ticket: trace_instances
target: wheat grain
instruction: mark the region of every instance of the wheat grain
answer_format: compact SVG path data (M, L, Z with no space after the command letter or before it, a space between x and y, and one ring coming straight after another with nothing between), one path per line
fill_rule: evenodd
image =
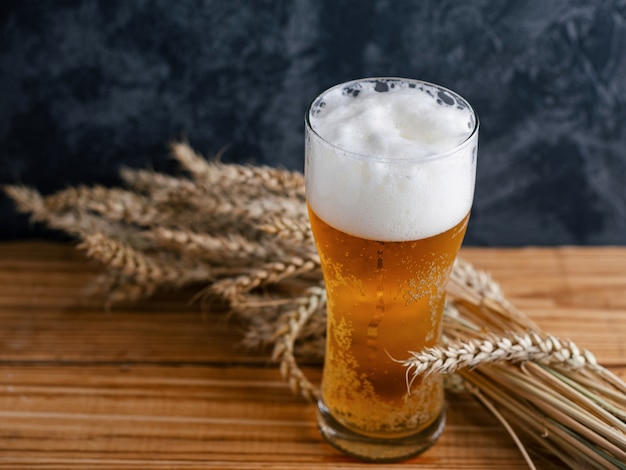
M100 233L95 233L84 236L83 241L78 247L86 252L87 256L91 257L126 277L130 277L138 284L145 284L151 290L153 285L180 287L187 284L199 282L210 282L220 270L215 270L203 263L199 262L188 263L164 253L157 253L153 255L137 250L130 246L112 239Z
M273 243L252 240L237 233L218 235L213 235L186 230L175 230L162 227L157 227L149 233L149 237L153 239L162 247L172 249L184 256L198 257L211 262L225 264L250 265L252 260L257 260L262 263L285 256L285 250Z
M163 192L174 194L179 191L184 192L192 192L195 188L196 184L187 179L168 175L154 171L139 169L133 169L124 167L120 171L120 175L123 181L132 189L140 193L149 194L153 194Z
M319 270L318 265L313 261L294 256L285 262L276 261L268 263L256 268L251 269L248 273L232 278L223 279L218 281L213 284L212 289L214 292L230 300L234 305L239 302L240 294L244 292L248 292L259 287L278 283L284 279Z
M276 194L291 199L296 198L301 201L305 201L304 180L301 173L278 169L266 166L256 166L232 164L225 165L217 161L210 163L197 153L186 143L174 142L171 147L173 155L184 168L191 173L195 180L207 185L222 185L227 189L237 185L254 196L259 194L259 192Z
M266 233L287 241L301 245L309 245L311 250L313 247L313 238L309 223L306 214L300 214L291 217L282 215L267 217L265 222L259 225L260 230Z

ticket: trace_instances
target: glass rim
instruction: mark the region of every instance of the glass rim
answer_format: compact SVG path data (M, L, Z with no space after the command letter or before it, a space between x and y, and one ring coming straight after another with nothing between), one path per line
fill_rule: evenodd
M470 144L478 132L480 125L479 119L477 113L467 100L457 93L443 86L427 81L416 79L397 77L365 77L340 83L326 89L317 95L311 102L307 108L305 116L305 125L308 132L326 145L341 152L347 156L364 161L384 163L397 163L422 162L443 159L454 154L458 153ZM367 82L377 82L375 81L392 82L401 82L417 84L438 89L452 95L455 99L459 100L465 104L474 120L474 125L470 132L464 140L453 147L447 150L419 156L405 156L375 155L360 153L345 148L330 141L318 133L311 123L310 119L312 110L322 97L334 90L340 88L345 88L352 84Z

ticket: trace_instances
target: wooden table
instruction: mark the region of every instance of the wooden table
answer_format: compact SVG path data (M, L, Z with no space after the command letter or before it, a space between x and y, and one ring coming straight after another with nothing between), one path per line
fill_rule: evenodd
M99 302L83 300L80 292L99 270L71 246L49 242L0 243L0 467L13 469L122 468L154 469L247 468L373 468L340 455L322 441L315 427L315 408L292 395L265 351L246 351L240 346L241 328L223 314L203 313L197 305L188 305L189 292L162 296L133 307L118 307L106 313ZM495 276L511 301L537 321L543 329L592 350L601 363L626 378L626 248L466 249L462 256ZM499 424L467 395L451 396L446 432L435 447L412 461L375 468L466 469L527 469L519 453ZM320 378L320 368L311 367L304 370L314 381Z

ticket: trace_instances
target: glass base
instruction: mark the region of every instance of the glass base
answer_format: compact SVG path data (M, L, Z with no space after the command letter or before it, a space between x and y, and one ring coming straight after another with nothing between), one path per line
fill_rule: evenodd
M392 462L404 460L417 456L431 447L438 439L443 431L445 423L445 410L429 426L416 434L400 438L374 438L356 433L344 426L332 417L328 409L320 399L318 403L317 422L320 433L331 445L346 455L370 462Z

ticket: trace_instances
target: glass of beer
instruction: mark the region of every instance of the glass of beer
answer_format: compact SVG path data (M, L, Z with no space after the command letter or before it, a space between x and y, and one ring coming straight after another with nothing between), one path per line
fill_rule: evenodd
M443 431L445 419L443 377L432 375L407 383L406 370L398 361L413 351L436 345L441 333L446 283L465 234L474 192L479 120L467 101L448 89L422 81L396 78L368 78L340 84L322 93L313 101L306 115L306 148L305 179L310 222L321 261L328 300L326 350L317 418L320 431L327 441L344 453L364 460L384 462L408 459L431 447Z

